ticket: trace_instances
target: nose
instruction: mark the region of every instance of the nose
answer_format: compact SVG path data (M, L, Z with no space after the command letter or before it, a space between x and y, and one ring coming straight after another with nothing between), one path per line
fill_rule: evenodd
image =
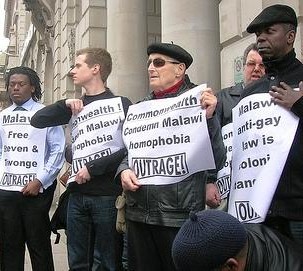
M265 67L263 63L256 63L254 69L254 71L261 72L261 73L265 71Z
M68 74L68 76L72 77L74 73L74 67L72 66L69 71Z
M152 62L148 65L147 70L150 71L155 70L155 68L153 64L153 62Z
M261 65L263 64L260 64L256 63L254 67L255 70L260 70L261 69Z
M259 43L263 42L265 40L265 36L263 32L259 32L257 35L256 41L257 43L258 46L259 44Z
M153 61L150 59L148 59L147 64L147 68L149 68L152 64L153 66Z
M19 83L15 83L11 85L11 88L15 91L19 91L20 87L20 84Z

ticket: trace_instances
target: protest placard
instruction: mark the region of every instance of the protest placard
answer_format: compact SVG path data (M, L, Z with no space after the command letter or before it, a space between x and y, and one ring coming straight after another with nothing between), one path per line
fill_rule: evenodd
M151 184L158 185L169 184L179 182L196 172L214 168L215 165L205 115L205 110L201 110L200 99L201 92L206 88L206 85L201 85L192 89L177 97L147 101L132 105L129 109L123 128L123 139L128 150L129 164L136 174L141 184Z
M233 130L232 163L232 176L229 205L229 213L236 217L242 222L255 223L264 221L277 186L298 126L298 117L289 111L274 103L268 93L262 94L255 94L242 99L238 105L233 110Z
M36 112L24 111L12 111L14 112L0 113L0 127L2 150L2 154L0 162L0 186L2 190L17 191L21 191L28 183L36 178L37 174L44 166L46 129L36 129L30 125L31 116Z
M71 130L71 139L73 156L72 167L72 171L68 183L73 182L77 173L86 163L109 155L119 150L124 147L122 136L122 126L125 118L121 98L119 97L102 100L98 100L86 105L80 113L72 117L70 122Z

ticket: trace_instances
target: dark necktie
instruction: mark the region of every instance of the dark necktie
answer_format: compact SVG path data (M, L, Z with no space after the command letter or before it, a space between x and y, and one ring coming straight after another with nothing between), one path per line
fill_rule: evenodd
M24 107L20 106L18 106L12 111L27 111Z

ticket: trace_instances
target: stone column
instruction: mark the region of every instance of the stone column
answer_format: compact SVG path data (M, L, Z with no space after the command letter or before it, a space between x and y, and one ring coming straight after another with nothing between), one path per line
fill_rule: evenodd
M216 90L220 88L220 54L219 19L219 0L195 0L187 1L165 0L161 2L162 20L162 42L173 42L182 46L192 54L194 61L191 67L189 68L188 73L192 81L197 84L204 83Z
M147 94L147 74L146 63L147 57L146 53L147 41L147 13L146 15L147 5L146 0L111 0L107 2L107 16L108 20L107 31L107 50L111 53L113 61L113 68L112 73L109 77L107 84L117 94L124 95L128 97L135 103Z

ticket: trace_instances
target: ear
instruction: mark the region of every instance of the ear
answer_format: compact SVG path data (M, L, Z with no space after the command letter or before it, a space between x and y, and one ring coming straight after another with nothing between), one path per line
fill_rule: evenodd
M101 70L101 68L99 64L94 64L93 67L93 73L96 74Z
M35 91L35 87L33 86L32 85L31 93L34 93Z
M286 34L288 35L287 39L287 43L289 44L293 44L295 40L296 34L297 33L293 30L291 30Z
M186 68L185 64L183 63L179 63L181 64L175 65L177 66L176 69L176 78L179 78L183 76L185 72Z
M237 260L233 258L229 258L225 263L222 268L221 271L237 271L241 270L239 268L239 264Z

